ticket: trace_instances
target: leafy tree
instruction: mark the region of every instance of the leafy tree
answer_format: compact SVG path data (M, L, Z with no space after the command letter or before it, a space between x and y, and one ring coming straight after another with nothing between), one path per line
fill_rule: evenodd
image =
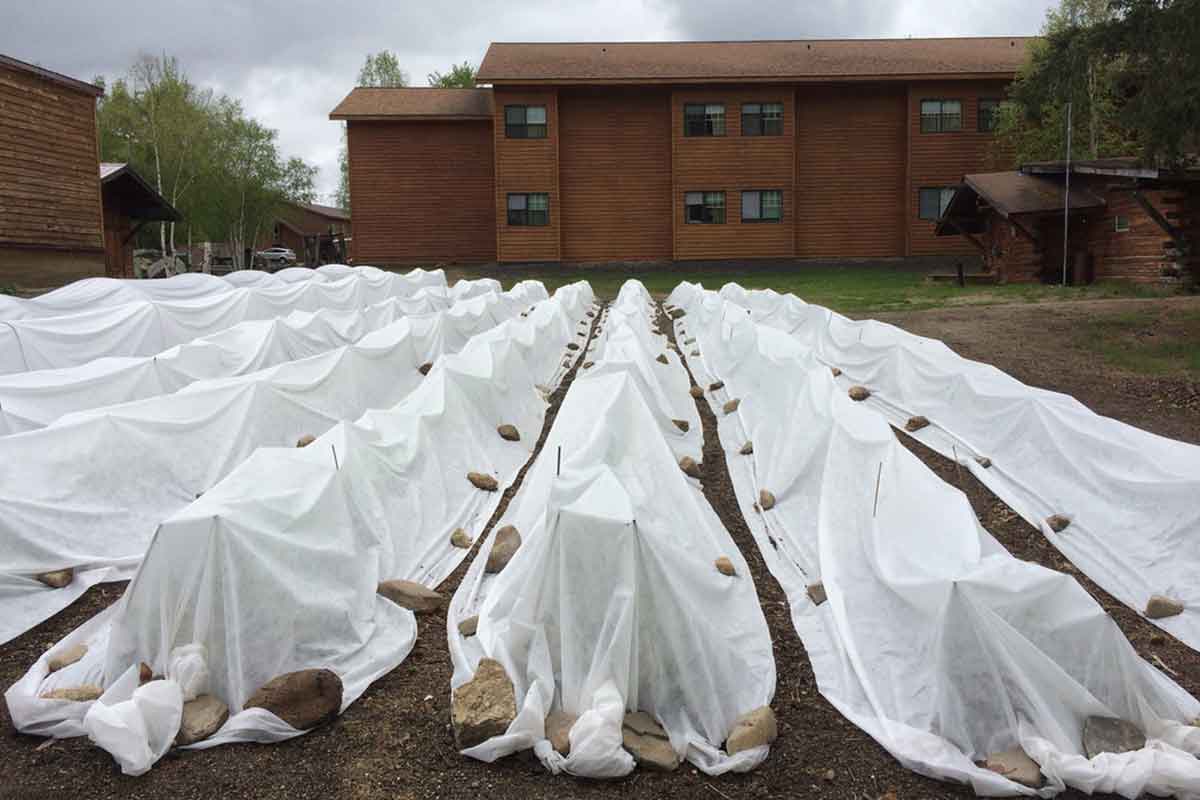
M452 65L448 73L435 71L426 75L429 86L439 88L473 88L475 85L476 67L465 60L462 64Z
M408 75L400 68L398 58L390 50L384 50L377 53L368 53L358 76L357 87L400 87L407 86L409 81ZM346 126L343 126L341 147L339 153L339 186L336 196L337 205L345 209L350 209L348 143Z

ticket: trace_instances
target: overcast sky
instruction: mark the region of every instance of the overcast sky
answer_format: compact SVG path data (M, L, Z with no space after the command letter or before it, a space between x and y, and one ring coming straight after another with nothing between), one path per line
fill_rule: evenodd
M425 85L427 73L467 60L478 65L490 41L580 41L941 36L946 35L1024 35L1037 33L1051 0L819 0L765 0L734 2L727 0L528 0L512 3L478 0L415 3L402 0L190 0L0 0L0 52L82 79L122 76L142 52L176 55L192 81L241 100L248 113L278 131L282 150L319 166L318 192L328 202L336 187L340 124L328 120L328 113L352 87L366 53L388 49L397 54L413 85Z

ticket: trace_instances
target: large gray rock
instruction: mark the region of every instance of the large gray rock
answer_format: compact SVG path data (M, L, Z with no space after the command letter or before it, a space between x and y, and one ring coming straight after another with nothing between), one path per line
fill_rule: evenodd
M1121 753L1139 750L1146 746L1146 738L1143 732L1135 725L1127 721L1117 718L1090 716L1085 722L1083 730L1083 747L1088 758L1092 758L1101 753Z
M1184 610L1184 605L1181 601L1161 595L1153 595L1148 602L1145 612L1145 616L1150 619L1157 619L1169 617L1181 614Z
M775 716L770 706L762 706L739 717L726 741L725 748L728 755L756 747L773 743L778 736Z
M517 529L511 525L507 525L497 530L485 567L485 573L494 574L500 572L514 556L521 545L521 537Z
M47 664L50 674L55 672L77 662L86 654L88 649L86 645L82 643L77 644L55 651L48 660Z
M426 612L438 609L442 605L444 597L437 592L429 589L421 584L406 580L394 579L381 582L377 587L377 593L398 605L414 612Z
M680 760L678 755L671 746L665 731L650 714L640 711L625 714L622 730L623 747L630 752L639 766L666 771L673 771L679 766Z
M175 740L175 746L185 746L207 739L218 731L227 721L229 714L227 705L218 698L206 694L184 703L180 728Z
M579 716L559 710L555 710L548 715L545 721L545 733L553 748L563 756L569 755L570 750L569 733Z
M661 354L655 359L660 363L665 364L669 364L669 359L665 354Z
M749 455L754 452L753 443L752 441L747 441L742 447L739 451L741 455Z
M490 658L482 658L473 678L452 692L451 722L457 748L461 750L475 746L490 738L504 733L515 718L517 711L514 687L500 663Z
M301 730L311 729L334 717L341 709L343 689L342 682L337 674L327 669L307 669L277 676L253 693L244 705L244 709L261 708L269 711L295 728Z
M1042 785L1043 780L1039 765L1028 756L1019 746L1006 751L989 755L982 765L987 769L997 773L1017 783L1033 788L1038 788Z

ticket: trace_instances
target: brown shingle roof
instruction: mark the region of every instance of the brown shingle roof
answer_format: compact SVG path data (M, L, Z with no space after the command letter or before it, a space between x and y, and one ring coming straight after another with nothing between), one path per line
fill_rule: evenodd
M383 88L357 87L330 113L330 120L363 120L402 117L432 119L490 119L492 115L492 90L487 88Z
M74 91L95 96L104 95L104 90L93 84L84 82L57 72L4 55L0 53L0 65L27 73L52 82Z
M707 81L787 81L883 78L897 79L914 76L951 77L978 76L1010 76L1024 62L1032 37L979 37L967 38L757 41L610 43L492 43L476 75L480 83L558 82L607 83Z

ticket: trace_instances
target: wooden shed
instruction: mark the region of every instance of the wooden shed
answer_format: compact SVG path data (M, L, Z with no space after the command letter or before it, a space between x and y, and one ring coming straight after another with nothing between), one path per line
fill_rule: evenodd
M103 91L97 86L0 54L0 285L32 289L57 286L79 278L104 274L103 220L99 170L95 100Z
M110 277L133 278L133 250L134 238L144 225L151 222L178 222L182 220L181 215L135 171L125 163L101 163L99 171L101 180L104 218L105 273Z
M286 201L277 217L271 236L270 247L287 247L296 253L298 263L314 267L328 263L345 263L348 259L348 246L352 233L350 212L340 208L310 203L301 203Z

